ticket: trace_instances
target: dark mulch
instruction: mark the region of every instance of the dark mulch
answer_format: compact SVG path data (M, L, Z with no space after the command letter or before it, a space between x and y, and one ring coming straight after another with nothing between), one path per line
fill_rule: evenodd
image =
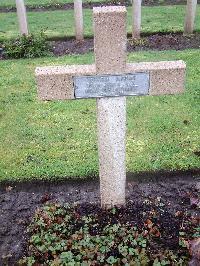
M129 39L128 41L127 48L128 52L147 50L174 50L195 49L200 48L200 33L196 33L189 36L185 36L181 33L171 33L169 34L160 33L154 34L149 36L143 37L139 40L135 40ZM64 41L63 40L57 41L53 41L50 43L52 48L53 54L57 56L68 54L83 54L88 52L93 51L94 47L93 43L93 39L86 39L81 42L72 39Z
M66 10L73 9L74 7L73 0L72 3L62 4L51 4L43 6L44 5L35 6L31 6L27 5L26 10L27 8L27 11L41 12L59 10ZM103 6L108 5L106 6L115 5L122 5L129 6L131 5L131 1L125 0L115 0L111 1L98 1L95 3L91 2L87 2L83 3L83 8L91 9L94 7ZM143 6L154 6L179 5L184 5L188 2L185 0L143 0L142 3ZM0 12L16 12L16 8L14 7L4 7L0 6ZM198 0L198 3L200 3L200 0Z
M127 45L127 52L141 51L156 50L160 51L165 50L173 50L196 49L200 49L200 34L199 32L189 35L185 36L180 32L176 33L158 33L141 37L142 38L138 40L134 40L129 37ZM49 42L53 55L58 56L66 55L71 54L84 54L89 52L93 52L94 49L93 38L87 38L83 41L77 41L71 38L69 39L50 40ZM4 52L2 49L3 46L0 42L0 60L6 59Z
M99 183L97 180L91 181L42 182L8 183L0 185L0 262L0 266L4 263L9 263L6 265L14 265L16 261L26 253L27 239L26 228L30 221L36 208L47 202L71 203L76 202L85 203L83 202L94 203L99 203ZM163 223L166 223L167 230L171 231L171 235L176 234L176 226L171 219L171 214L175 212L188 212L195 217L200 217L200 213L197 207L200 190L200 175L198 171L194 173L165 174L161 175L151 175L147 178L143 176L128 178L126 191L127 201L132 202L137 214L138 206L142 206L145 200L155 201L160 196L167 209L167 216L163 218ZM166 236L167 243L164 239L162 245L175 245L176 240L170 239Z

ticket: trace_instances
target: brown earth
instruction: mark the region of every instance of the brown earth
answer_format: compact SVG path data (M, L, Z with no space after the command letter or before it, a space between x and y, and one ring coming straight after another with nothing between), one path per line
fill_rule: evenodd
M200 48L200 33L196 33L189 36L185 36L181 33L172 33L168 34L162 33L150 35L149 36L143 37L139 40L134 40L130 38L128 39L127 50L129 52L139 51L146 50L177 50L192 49L196 49ZM70 40L62 40L54 41L50 42L53 54L56 56L59 56L67 54L83 54L89 52L93 52L94 47L93 44L93 39L86 39L82 42L72 39Z

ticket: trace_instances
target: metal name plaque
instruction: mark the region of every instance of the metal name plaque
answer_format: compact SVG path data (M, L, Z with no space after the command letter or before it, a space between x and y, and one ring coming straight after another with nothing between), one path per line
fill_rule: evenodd
M82 76L74 76L73 79L75 91L75 98L91 98L108 97L123 96L146 95L149 93L149 73L135 73L133 74L111 75Z

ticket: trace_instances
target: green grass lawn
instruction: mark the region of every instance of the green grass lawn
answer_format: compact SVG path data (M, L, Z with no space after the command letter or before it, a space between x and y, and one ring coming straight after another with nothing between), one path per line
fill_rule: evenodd
M58 4L73 3L73 0L24 0L24 3L28 6L45 6L53 4ZM0 0L0 7L15 7L16 3L15 5L15 0ZM83 0L83 2L99 2L101 1L95 0Z
M67 64L86 64L94 62L93 53L79 56L51 57L37 59L15 60L0 61L1 76L0 81L0 152L1 156L0 165L0 180L16 180L40 178L49 179L64 177L84 177L98 173L97 139L96 132L96 113L95 100L60 101L54 102L42 102L37 99L36 86L34 76L34 70L36 66ZM186 51L144 52L128 54L128 61L172 60L183 59L187 64L186 92L182 95L173 96L129 97L127 102L127 171L134 172L160 170L194 169L200 167L200 158L193 153L200 150L200 87L199 83L200 69L200 55L199 50L184 50Z
M178 6L166 6L144 7L142 9L142 32L155 32L162 31L160 32L171 31L169 32L178 31L183 31L184 20L185 12L185 6L180 5ZM34 33L38 32L42 29L46 29L47 37L53 37L74 36L74 27L73 10L64 11L60 10L61 11L37 12L28 12L28 20L30 32ZM0 13L0 40L7 39L15 37L19 34L18 23L16 13ZM86 36L93 34L92 27L92 10L86 9L84 11L84 31ZM197 14L196 19L196 30L200 31L200 6L198 6ZM131 32L131 7L128 7L128 31Z

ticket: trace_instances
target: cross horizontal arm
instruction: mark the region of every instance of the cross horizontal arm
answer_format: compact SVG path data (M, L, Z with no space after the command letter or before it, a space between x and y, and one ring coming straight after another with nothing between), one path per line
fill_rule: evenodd
M40 99L45 100L58 100L73 99L75 98L74 94L73 77L75 76L96 75L96 70L95 65L72 65L70 66L60 66L38 67L35 71L38 89L38 94ZM184 89L185 76L185 72L186 66L184 62L180 60L181 61L172 61L150 62L134 63L130 63L126 65L125 73L149 72L150 76L150 84L149 95L160 95L182 93Z
M96 70L95 65L71 65L67 66L57 66L41 67L37 67L35 71L37 85L39 98L42 100L55 100L74 99L74 97L73 76L92 75L96 74Z
M149 72L150 76L150 82L149 95L163 95L183 93L184 91L185 76L186 68L186 64L181 60L177 61L171 61L149 62L135 63L127 64L126 71L126 73L141 72Z

